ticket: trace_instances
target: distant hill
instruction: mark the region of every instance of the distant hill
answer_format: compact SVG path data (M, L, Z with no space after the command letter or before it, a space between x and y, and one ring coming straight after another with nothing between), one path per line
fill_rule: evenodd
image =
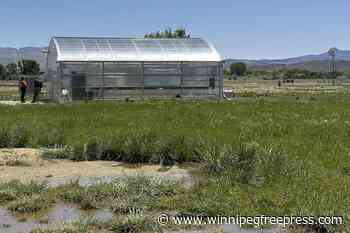
M22 57L19 59L23 59L36 60L40 65L41 71L45 71L46 63L46 55L42 53L42 50L46 48L38 47L26 47L18 49L14 48L8 48L0 47L0 64L6 65L12 62L17 62L19 57Z
M309 55L291 58L270 60L268 59L257 60L241 59L229 59L225 60L225 68L228 68L232 63L239 62L243 62L247 64L250 69L257 70L268 70L285 68L290 69L304 69L312 71L329 71L330 63L330 58L327 52L317 55ZM337 62L336 63L337 69L341 71L350 71L350 51L342 50L338 50L336 58Z
M312 71L329 71L330 58L327 52L317 55L307 55L298 57L282 59L263 59L259 60L241 59L229 59L225 60L224 67L227 68L233 63L238 62L243 62L247 64L250 69L257 70L268 70L285 68L290 69L306 69ZM46 55L42 53L43 47L26 47L18 49L14 48L7 47L0 47L0 64L6 65L6 64L17 61L20 54L21 59L25 59L36 60L40 65L41 71L45 71L46 65ZM339 50L336 57L337 61L336 65L338 70L342 71L346 71L350 72L350 51L344 50Z

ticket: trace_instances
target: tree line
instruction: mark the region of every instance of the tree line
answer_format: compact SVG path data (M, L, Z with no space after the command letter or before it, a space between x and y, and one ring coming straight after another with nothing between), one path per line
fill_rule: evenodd
M274 80L282 79L286 80L291 79L333 79L342 76L346 76L350 77L350 76L343 72L337 71L335 73L325 72L317 72L311 71L304 69L290 69L268 70L249 70L246 64L242 62L238 62L230 65L230 67L224 71L225 76L230 79L234 79L240 77L254 78L258 78Z
M23 60L16 63L10 63L6 65L4 65L0 64L0 80L17 80L19 79L21 75L36 76L40 74L40 66L38 62L34 60Z
M163 31L159 31L148 34L147 34L143 37L148 38L190 38L190 36L187 32L185 28L180 27L174 30L170 28L168 28Z

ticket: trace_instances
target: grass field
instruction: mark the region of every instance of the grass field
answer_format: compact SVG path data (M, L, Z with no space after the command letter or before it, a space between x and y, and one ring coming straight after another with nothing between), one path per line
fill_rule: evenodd
M233 89L238 96L256 95L277 94L303 94L307 93L311 94L334 93L350 93L350 80L335 80L305 79L295 79L293 84L291 83L283 83L279 88L278 84L278 80L247 79L245 80L225 80L225 85L224 83L226 89Z
M230 102L219 101L215 102L155 101L133 102L98 102L84 103L4 106L0 104L0 148L18 147L37 148L62 148L56 152L47 152L44 156L49 159L64 158L77 161L88 160L115 160L133 163L160 163L166 165L181 164L189 162L197 164L200 169L200 183L188 191L176 191L157 199L157 205L150 207L153 213L163 210L197 214L222 215L340 215L348 219L350 207L350 147L348 143L350 136L350 86L346 81L332 83L321 80L297 80L294 84L284 84L278 88L277 81L257 80L241 80L237 81L225 81L225 89L234 88L237 95L245 98L238 98ZM17 193L15 199L1 201L16 212L19 206L25 206L27 211L37 211L43 207L40 203L63 199L57 195L63 189L51 189L44 192L30 194L21 202L22 191L26 189L31 190L31 186L12 185L10 194ZM18 92L16 84L0 86L0 94L4 99L17 98ZM87 192L76 187L65 187L63 192L80 194ZM106 205L101 200L91 197L93 201L84 200L82 205ZM0 189L0 198L13 198L4 192L5 183ZM108 187L103 188L99 195L106 196L110 195ZM331 228L328 232L342 232L343 228Z
M225 80L224 87L225 85L225 89L233 89L235 93L239 96L271 95L275 94L279 95L284 94L303 94L307 93L309 94L350 93L350 80L335 80L333 83L333 80L302 80L296 79L294 84L288 83L284 83L280 88L278 85L278 80L247 79L243 80ZM0 100L19 100L18 84L17 81L0 81ZM41 96L46 96L47 91L45 89L45 84Z
M350 137L350 96L346 94L324 94L320 95L309 95L244 98L230 102L183 102L167 101L131 102L76 103L64 105L49 104L45 105L7 106L0 106L1 117L0 128L0 147L52 147L60 145L66 150L61 157L77 160L93 160L97 159L118 160L136 163L161 163L168 164L190 162L197 162L203 167L201 183L189 192L182 192L161 201L161 209L175 210L181 212L230 215L240 214L245 215L290 215L339 215L347 217L350 206L350 147L348 142Z

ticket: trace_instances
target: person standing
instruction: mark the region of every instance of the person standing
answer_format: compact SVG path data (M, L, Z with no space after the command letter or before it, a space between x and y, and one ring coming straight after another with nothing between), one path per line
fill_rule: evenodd
M35 79L34 82L33 97L32 103L35 103L38 99L38 97L41 92L42 87L42 83L38 80Z
M28 85L26 80L23 78L21 78L19 82L20 98L22 103L25 103L25 98Z

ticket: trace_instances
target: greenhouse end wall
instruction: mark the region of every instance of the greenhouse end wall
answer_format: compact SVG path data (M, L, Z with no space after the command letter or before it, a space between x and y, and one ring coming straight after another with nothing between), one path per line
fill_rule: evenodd
M223 68L222 63L218 62L59 62L57 66L57 73L51 81L51 95L53 99L59 102L65 101L80 100L119 99L129 97L153 97L157 98L162 97L206 98L221 98L223 94ZM65 90L66 95L62 95L62 90Z

